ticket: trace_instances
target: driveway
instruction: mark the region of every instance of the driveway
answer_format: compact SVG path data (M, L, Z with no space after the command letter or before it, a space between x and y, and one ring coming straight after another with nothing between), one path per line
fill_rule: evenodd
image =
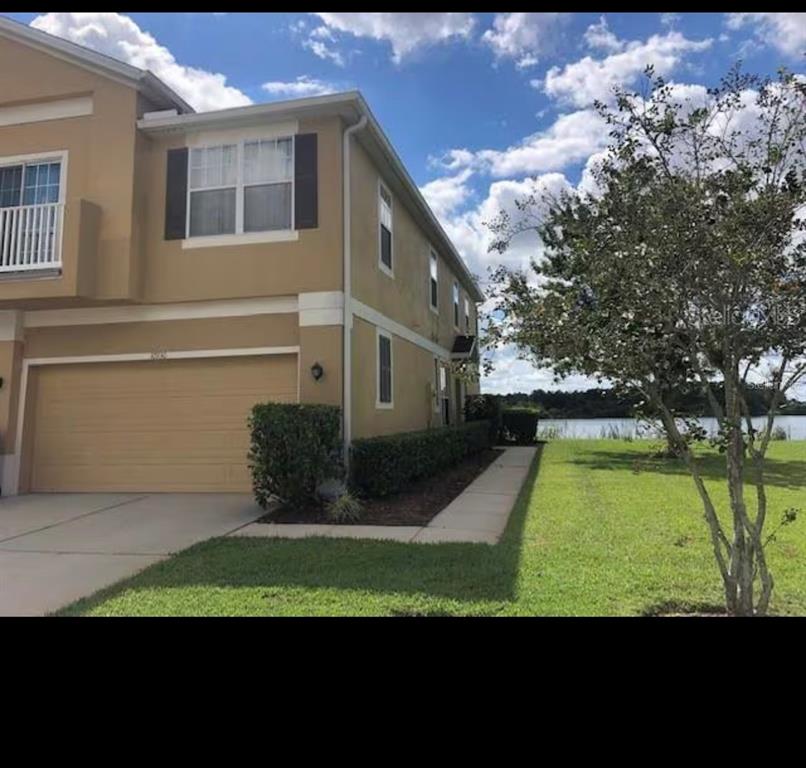
M111 584L202 540L226 534L256 520L262 513L249 495L231 494L33 494L0 499L0 615L41 615L55 610Z

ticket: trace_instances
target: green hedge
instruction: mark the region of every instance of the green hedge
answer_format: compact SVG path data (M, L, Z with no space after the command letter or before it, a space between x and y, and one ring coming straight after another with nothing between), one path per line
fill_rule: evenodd
M371 497L385 496L402 491L412 482L434 474L458 463L466 457L490 447L490 424L484 421L476 421L455 426L438 428L422 431L402 433L353 441L351 457L351 484L360 492Z
M249 426L251 433L251 445L249 456L255 499L264 509L275 496L290 506L301 506L316 500L316 489L323 481L340 473L340 408L333 406L272 403L254 405L249 418Z
M522 408L503 409L502 416L502 426L506 438L521 445L529 445L535 442L539 416L538 411Z
M464 413L467 422L478 421L487 421L490 426L490 440L493 445L499 441L502 419L502 410L500 401L497 396L488 394L480 394L478 395L468 395L465 400Z

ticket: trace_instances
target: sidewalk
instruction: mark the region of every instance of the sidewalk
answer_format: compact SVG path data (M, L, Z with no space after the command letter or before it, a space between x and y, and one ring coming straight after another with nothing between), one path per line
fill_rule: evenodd
M504 530L537 449L533 447L513 447L507 449L450 504L423 527L402 526L252 523L229 534L233 536L283 538L302 538L312 536L335 538L368 539L423 543L444 543L455 542L496 544Z

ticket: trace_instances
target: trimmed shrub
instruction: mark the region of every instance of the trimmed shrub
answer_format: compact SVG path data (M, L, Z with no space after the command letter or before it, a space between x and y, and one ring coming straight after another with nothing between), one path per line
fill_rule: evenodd
M511 408L503 410L502 417L502 422L503 430L507 439L515 442L520 445L530 445L535 442L538 423L538 412L534 410L519 408Z
M434 474L458 463L466 457L491 447L489 422L476 421L454 426L382 436L354 441L352 446L351 473L351 482L356 489L370 497L385 496L399 492L415 481Z
M480 421L487 421L490 425L490 438L491 444L496 444L499 440L502 421L502 411L499 398L494 395L485 394L467 396L465 400L464 413L467 422Z
M254 495L257 502L264 510L274 496L290 506L298 507L317 502L316 489L325 480L340 472L340 408L333 406L273 403L255 404L250 415L251 447L249 453Z

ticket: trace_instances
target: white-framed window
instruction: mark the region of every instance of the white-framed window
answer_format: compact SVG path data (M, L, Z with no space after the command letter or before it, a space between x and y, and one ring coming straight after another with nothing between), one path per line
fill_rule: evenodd
M458 331L460 320L460 292L458 282L454 281L452 295L453 293L453 320L454 326Z
M377 327L377 344L376 348L377 374L376 378L377 382L376 407L380 408L389 409L393 407L393 342L391 334Z
M0 273L57 268L61 266L61 245L66 185L68 150L61 150L52 152L0 157Z
M378 192L379 242L379 268L389 276L394 276L393 255L393 224L392 197L390 192L381 181L379 181Z
M432 311L438 314L438 256L432 248L429 252L429 305Z
M442 395L441 382L441 364L438 357L434 357L433 362L434 366L433 371L433 409L435 413L439 413L441 408L441 399Z
M218 145L191 147L188 168L188 238L246 234L258 232L288 231L293 229L294 170L293 137L249 138Z
M464 298L464 318L465 328L466 334L471 335L471 326L470 303L469 299L466 295Z
M440 403L443 424L447 426L451 423L450 406L450 400L448 386L448 378L447 369L445 365L441 363L439 367L439 381Z
M26 158L0 158L0 208L8 208L35 205L42 205L63 202L64 191L63 154L59 153L52 156L33 155Z

